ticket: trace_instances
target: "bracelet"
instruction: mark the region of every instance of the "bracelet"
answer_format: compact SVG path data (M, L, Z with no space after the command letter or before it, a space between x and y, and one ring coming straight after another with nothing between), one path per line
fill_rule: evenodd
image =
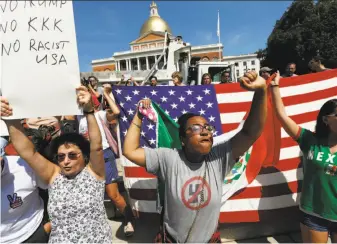
M270 87L278 87L280 85L276 84L272 85L271 83Z
M132 124L136 125L140 130L141 128L141 126L137 124L132 121Z
M91 111L83 111L83 114L94 114L96 112L93 110Z

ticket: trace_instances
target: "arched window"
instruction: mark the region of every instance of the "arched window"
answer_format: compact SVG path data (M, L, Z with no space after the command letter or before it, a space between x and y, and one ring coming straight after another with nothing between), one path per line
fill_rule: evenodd
M112 71L108 68L105 68L104 72L105 71Z
M204 58L203 56L201 60L204 61L209 61L210 59L206 56L204 56Z

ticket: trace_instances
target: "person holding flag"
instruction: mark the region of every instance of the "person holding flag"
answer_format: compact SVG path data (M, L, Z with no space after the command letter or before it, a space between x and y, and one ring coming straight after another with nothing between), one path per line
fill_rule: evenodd
M173 144L181 144L181 150L178 145L175 149L169 148L140 148L141 127L143 118L147 111L156 106L149 99L141 100L138 104L137 111L126 134L124 142L124 156L129 160L142 167L146 168L147 172L157 175L160 181L164 182L165 188L163 228L157 237L155 242L196 242L203 243L207 242L216 243L221 243L220 235L217 229L221 203L223 179L231 170L235 163L235 159L241 156L248 150L261 134L266 120L267 110L267 102L266 81L253 71L247 73L240 79L241 85L244 89L255 92L250 112L242 129L230 140L213 143L213 137L214 127L204 117L190 113L184 114L178 119L179 129L179 136L170 138L180 138L179 143L175 140Z
M299 206L301 211L301 226L302 239L304 243L327 243L329 234L331 233L332 244L337 242L337 146L337 99L333 99L326 101L320 109L316 123L315 132L302 128L291 118L287 115L280 93L279 85L280 75L278 71L275 80L271 82L272 94L273 102L277 116L282 126L289 136L298 143L303 154L303 179L301 197Z

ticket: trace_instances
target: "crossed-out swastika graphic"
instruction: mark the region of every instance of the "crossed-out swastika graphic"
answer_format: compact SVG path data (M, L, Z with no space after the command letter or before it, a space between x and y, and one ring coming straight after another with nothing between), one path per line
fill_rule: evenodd
M211 199L211 190L209 185L207 181L201 177L197 176L191 178L185 182L182 188L181 195L182 200L185 206L190 209L192 210L196 210L201 209L207 206L209 203ZM204 187L204 198L202 203L201 201L201 196L202 190Z

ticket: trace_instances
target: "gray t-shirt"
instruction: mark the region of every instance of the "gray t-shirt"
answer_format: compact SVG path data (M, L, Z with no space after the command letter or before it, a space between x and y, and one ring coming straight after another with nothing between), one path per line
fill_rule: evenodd
M98 88L97 86L97 92L101 95L103 95L104 89L104 88L99 86Z
M189 162L185 157L183 151L174 149L164 148L159 148L155 149L145 148L146 160L146 168L148 172L157 175L165 184L165 205L164 224L166 229L175 240L180 243L185 242L197 213L197 209L200 209L191 232L188 242L193 242L204 243L209 241L217 227L221 204L222 188L224 177L229 173L235 162L232 157L230 141L225 141L213 146L203 163L198 164ZM205 200L201 203L202 194ZM205 171L206 176L204 181Z

